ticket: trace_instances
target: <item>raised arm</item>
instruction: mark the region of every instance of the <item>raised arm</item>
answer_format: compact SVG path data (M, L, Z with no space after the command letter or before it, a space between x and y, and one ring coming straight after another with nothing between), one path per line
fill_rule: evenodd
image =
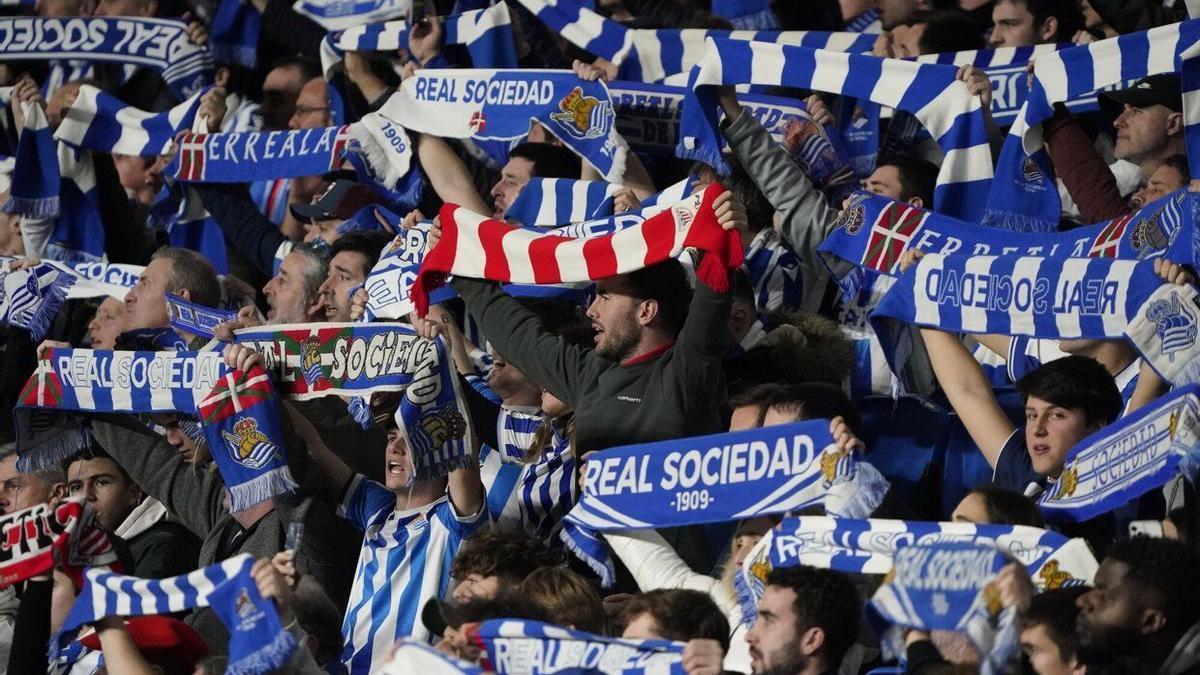
M476 189L465 165L454 153L444 139L426 134L414 134L421 166L438 196L443 202L457 204L481 215L490 216L492 212Z

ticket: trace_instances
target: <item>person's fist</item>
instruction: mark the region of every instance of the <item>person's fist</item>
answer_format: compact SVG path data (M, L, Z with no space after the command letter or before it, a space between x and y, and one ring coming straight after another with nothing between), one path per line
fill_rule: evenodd
M255 366L265 367L265 362L261 354L251 347L241 344L231 344L226 346L223 354L225 362L230 368L244 372Z

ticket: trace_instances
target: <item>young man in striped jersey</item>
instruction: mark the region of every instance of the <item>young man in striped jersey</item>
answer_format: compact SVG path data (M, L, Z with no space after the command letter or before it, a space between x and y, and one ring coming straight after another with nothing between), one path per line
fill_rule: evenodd
M484 495L477 462L451 472L449 476L422 481L414 480L412 457L402 434L392 419L398 399L392 398L392 405L376 407L376 423L387 427L384 480L381 484L356 473L326 445L311 424L300 414L291 414L297 433L304 440L327 494L338 501L338 514L365 533L343 625L344 649L341 659L350 673L370 673L389 656L392 644L399 638L429 639L429 631L420 618L420 610L431 597L448 598L451 586L450 565L464 539L487 522Z

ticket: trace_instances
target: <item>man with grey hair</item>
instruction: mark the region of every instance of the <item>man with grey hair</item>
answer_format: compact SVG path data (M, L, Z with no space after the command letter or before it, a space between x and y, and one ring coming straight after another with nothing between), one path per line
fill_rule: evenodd
M165 296L169 293L203 306L214 307L219 305L221 298L221 289L215 270L209 261L197 252L187 249L172 247L163 247L155 252L136 284L125 297L127 313L124 331L141 329L170 327Z
M277 324L304 323L324 320L324 306L318 292L328 273L329 259L325 248L309 245L301 245L293 249L282 261L278 271L264 287L263 291L268 307L266 318L268 323Z

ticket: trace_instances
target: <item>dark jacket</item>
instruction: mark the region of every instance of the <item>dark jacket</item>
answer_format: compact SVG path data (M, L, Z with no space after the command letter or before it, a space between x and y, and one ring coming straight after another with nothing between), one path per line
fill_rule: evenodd
M133 559L132 575L142 578L161 579L188 573L198 568L197 564L201 543L197 535L178 522L163 519L136 535L125 539Z

